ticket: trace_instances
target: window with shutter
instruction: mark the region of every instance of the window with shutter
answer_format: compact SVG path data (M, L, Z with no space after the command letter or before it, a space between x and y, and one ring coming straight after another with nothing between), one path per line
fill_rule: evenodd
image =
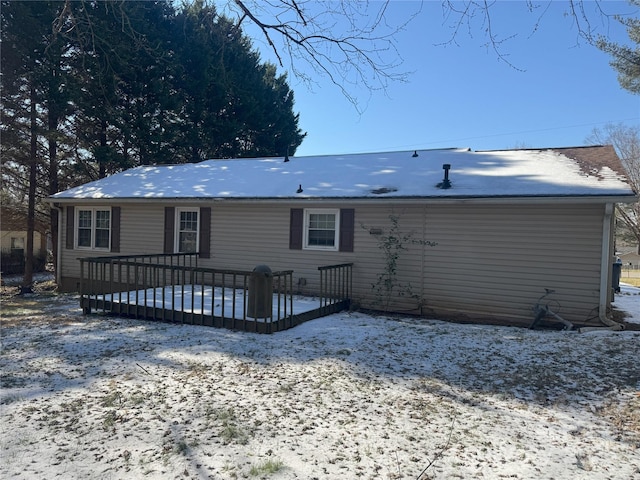
M294 209L290 209L290 249L320 250L352 252L354 248L354 235L355 213L354 209Z
M112 221L111 220L111 208L93 207L77 207L69 212L68 208L68 215L75 211L74 221L73 219L71 236L74 248L86 250L102 250L109 251L111 247ZM70 243L69 234L69 222L67 227L67 247ZM75 229L72 228L75 224Z

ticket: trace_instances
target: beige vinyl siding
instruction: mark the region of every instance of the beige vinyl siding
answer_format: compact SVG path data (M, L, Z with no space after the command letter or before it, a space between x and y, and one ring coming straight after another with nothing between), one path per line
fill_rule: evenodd
M240 204L230 202L224 205L214 205L212 210L211 257L209 261L203 260L199 264L220 268L251 270L257 265L266 264L274 271L294 270L294 289L302 293L316 293L319 285L319 266L350 262L354 261L355 255L351 252L303 250L289 250L289 226L291 205L286 203L260 204ZM310 203L303 206L307 208L340 208L340 204L318 204ZM301 277L305 281L304 285L299 284Z
M527 322L531 321L532 307L545 288L557 290L551 298L561 314L573 321L583 322L597 314L599 286L603 205L538 206L534 205L452 205L432 204L419 206L357 206L356 213L354 284L354 299L364 307L381 308L387 300L376 295L374 286L385 265L380 243L391 227L390 215L395 216L405 238L397 265L396 294L390 303L390 309L397 311L450 316L454 313L465 313L471 316L485 315ZM370 235L370 228L383 229L383 235ZM427 246L423 242L436 242L437 246Z
M386 300L377 297L372 287L386 265L379 245L384 235L371 234L370 229L380 229L386 234L391 226L390 215L395 215L406 238L397 267L397 282L406 296L395 295L390 305L393 310L442 316L464 313L471 317L483 315L523 322L531 321L533 304L546 288L555 289L560 314L573 321L582 322L597 313L599 295L602 228L604 205L561 205L455 204L425 203L394 205L386 200L382 202L364 201L347 205L355 210L354 252L289 250L290 208L345 208L340 202L253 202L213 201L183 204L187 206L211 206L211 259L199 259L199 265L216 268L250 270L260 264L267 264L273 271L294 269L294 289L310 294L318 293L318 266L353 262L353 300L365 308L381 308ZM120 255L161 253L163 249L164 208L175 203L121 204ZM63 249L63 277L79 278L79 257L107 255L107 253ZM422 241L438 242L435 247L423 245ZM408 296L410 289L418 298ZM306 285L298 284L302 277Z
M252 270L256 265L267 264L273 271L294 269L296 286L299 278L304 278L307 284L299 290L304 293L316 292L319 281L318 266L355 261L353 253L289 249L289 233L290 205L282 203L265 204L261 203L208 202L197 204L189 204L184 206L211 206L211 259L198 259L199 266L223 269ZM146 254L162 253L164 233L164 208L173 204L150 203L146 204L125 204L121 206L121 226L120 251L117 255ZM77 258L110 255L105 251L71 250L63 249L62 274L67 280L68 289L76 289L80 275L80 263ZM308 204L304 208L340 208L339 204ZM64 247L66 231L63 227L62 244Z
M164 244L164 208L170 204L148 206L132 204L126 204L121 207L121 214L120 255L141 254L157 254L163 252Z
M63 285L65 290L78 289L80 274L80 265L79 258L115 255L150 254L162 253L163 249L164 221L164 205L152 204L127 204L121 205L120 230L120 253L113 253L103 250L65 249L67 212L65 208L62 220L63 224L61 241L62 251L62 267L61 272ZM120 206L116 204L108 206Z
M531 318L533 305L546 287L557 292L549 298L556 300L558 313L574 321L584 321L597 313L599 287L603 206L587 205L549 206L442 206L429 208L426 215L429 234L439 245L425 252L425 294L429 306L435 310L455 310L505 317Z
M354 300L364 308L384 309L388 306L390 310L415 312L419 301L410 297L411 292L421 298L423 279L423 264L424 252L431 247L422 246L418 243L425 239L425 206L383 206L378 205L356 206L355 246L354 275ZM384 293L385 289L378 280L378 276L385 271L386 261L381 246L390 235L392 227L391 217L397 218L400 233L397 237L405 237L405 240L400 242L403 248L399 252L396 269L397 275L392 297L387 304L387 296L377 293L379 286ZM372 229L383 232L381 234L371 233Z
M66 226L68 221L67 217L68 213L67 208L64 208L59 219L61 223L61 237L58 243L58 247L60 250L59 266L60 272L60 282L59 289L62 291L78 291L80 286L80 263L78 259L86 256L90 256L91 252L83 250L71 249L66 249L67 235L67 230ZM93 256L99 256L97 253ZM103 251L102 255L106 254Z

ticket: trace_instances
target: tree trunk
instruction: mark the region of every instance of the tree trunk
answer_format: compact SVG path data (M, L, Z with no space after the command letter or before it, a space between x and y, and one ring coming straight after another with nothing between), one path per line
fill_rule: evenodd
M99 174L98 178L102 179L106 177L106 164L107 160L106 156L107 150L107 124L106 120L102 119L100 125L100 158L98 158L99 170Z
M24 274L21 289L21 293L30 293L32 290L33 280L34 250L35 212L35 205L37 174L37 127L36 104L36 92L34 84L32 80L30 87L30 143L29 166L28 202L27 221L27 231Z
M49 87L48 118L48 146L49 168L49 196L59 192L59 168L57 154L58 143L57 138L60 113L58 101L55 97L60 85L59 76L59 64L57 69L52 68ZM54 271L57 279L58 277L57 253L60 239L58 237L58 229L59 215L57 210L51 208L50 213L50 225L52 242Z
M54 138L50 137L48 142L49 150L49 194L52 195L58 192L59 188L58 166L57 155L57 142ZM58 226L59 218L58 211L54 209L50 209L50 223L52 243L54 272L56 273L56 279L58 266L57 263L57 255L59 239L58 238ZM49 122L49 131L54 133L57 129L57 118L55 121L55 127L51 129L52 120L50 117Z

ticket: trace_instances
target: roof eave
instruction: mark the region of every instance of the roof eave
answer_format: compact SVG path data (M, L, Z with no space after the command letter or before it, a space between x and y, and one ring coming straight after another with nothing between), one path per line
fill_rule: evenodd
M52 205L77 204L94 204L98 205L139 203L143 202L154 203L189 203L214 202L255 203L259 202L274 203L298 201L303 202L317 202L374 203L381 200L385 202L402 203L414 203L418 202L431 203L499 203L521 204L564 203L626 203L630 204L639 201L639 196L632 194L624 195L537 195L515 196L506 195L484 196L406 196L344 197L320 197L306 196L284 197L155 197L148 198L132 197L90 198L59 198L49 197L45 200Z

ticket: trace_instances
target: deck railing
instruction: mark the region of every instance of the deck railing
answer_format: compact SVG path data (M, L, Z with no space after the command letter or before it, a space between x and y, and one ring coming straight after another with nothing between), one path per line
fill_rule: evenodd
M349 307L352 294L352 287L353 283L352 272L353 263L346 263L335 265L318 267L320 275L320 308L326 315Z
M347 264L319 267L320 277L320 307L310 312L294 313L293 270L270 273L267 285L257 283L263 281L255 272L206 268L197 266L197 254L154 254L84 258L80 259L81 280L80 287L80 302L84 312L89 313L94 310L139 318L147 318L267 333L287 329L307 320L339 311L349 306L351 291L351 264Z

